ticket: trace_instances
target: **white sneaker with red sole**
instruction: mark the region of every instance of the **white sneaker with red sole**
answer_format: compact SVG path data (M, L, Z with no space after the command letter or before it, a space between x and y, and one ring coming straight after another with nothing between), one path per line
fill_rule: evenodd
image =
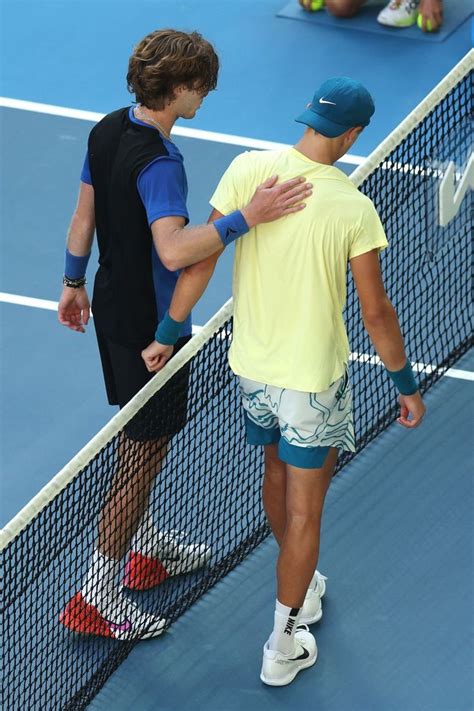
M142 591L147 590L158 585L169 577L185 574L195 571L207 564L211 556L212 551L210 547L201 543L186 543L187 534L176 531L167 531L158 533L151 556L133 550L129 555L126 565L123 586L130 589Z
M109 612L101 611L94 605L87 603L80 591L68 603L58 619L68 630L78 634L100 636L123 641L128 641L136 639L146 639L162 635L166 626L166 620L153 615L142 610L134 603L123 595L119 596L115 602L107 605Z

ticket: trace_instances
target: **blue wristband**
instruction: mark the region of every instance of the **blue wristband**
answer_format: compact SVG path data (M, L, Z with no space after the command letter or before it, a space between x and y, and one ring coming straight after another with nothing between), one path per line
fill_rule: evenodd
M64 273L67 278L74 280L83 278L85 275L88 263L90 258L90 254L83 256L76 256L70 253L68 249L66 249L65 258L65 266Z
M241 211L237 210L225 216L214 221L213 224L216 228L225 247L226 246L250 230Z
M397 388L400 394L405 395L412 395L418 391L418 387L409 361L407 359L406 365L401 370L395 371L391 371L387 370L387 372Z
M173 345L177 342L182 327L185 321L180 322L176 321L170 316L168 310L158 326L155 336L156 341L164 345Z

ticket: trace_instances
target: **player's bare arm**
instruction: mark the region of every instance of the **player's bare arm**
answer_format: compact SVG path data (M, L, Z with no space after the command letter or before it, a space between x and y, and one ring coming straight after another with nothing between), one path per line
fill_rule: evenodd
M155 246L162 262L171 272L201 261L222 249L223 243L218 231L210 224L192 227L185 227L184 217L166 217L157 220L151 225ZM311 195L312 185L306 182L304 178L299 177L277 184L277 176L273 176L259 186L248 205L240 210L249 229L260 223L269 222L304 209L304 200Z
M67 242L67 250L76 257L85 257L90 253L94 236L95 226L94 190L91 185L81 182L77 204L69 228ZM90 302L85 287L75 288L64 286L58 306L58 319L61 324L77 332L84 332L90 317Z
M183 323L203 294L213 274L218 259L224 250L222 246L219 250L204 260L185 268L181 273L175 288L169 310L170 317L176 322ZM149 372L157 372L162 369L173 352L173 346L163 344L154 340L147 348L142 351L142 356ZM209 223L224 216L214 208L207 223Z
M395 309L386 293L380 267L378 250L375 249L350 260L350 264L360 303L364 325L378 354L388 371L394 372L399 371L404 367L407 361L403 339ZM398 422L406 427L413 428L419 425L425 412L425 408L420 393L417 392L411 395L400 395L401 412Z

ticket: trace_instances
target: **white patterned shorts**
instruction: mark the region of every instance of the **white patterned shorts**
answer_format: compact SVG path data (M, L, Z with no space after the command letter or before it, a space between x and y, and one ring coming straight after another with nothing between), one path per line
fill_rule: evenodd
M304 468L318 468L322 466L331 447L351 451L355 451L355 441L352 412L352 396L347 372L325 391L317 393L310 393L280 388L239 377L240 387L245 415L247 438L250 445L265 445L278 443L279 459L294 466Z

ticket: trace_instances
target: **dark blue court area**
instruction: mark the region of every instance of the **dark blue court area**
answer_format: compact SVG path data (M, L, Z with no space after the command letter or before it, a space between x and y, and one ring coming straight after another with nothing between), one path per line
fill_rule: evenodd
M208 96L193 122L179 121L179 128L206 132L175 137L188 171L190 220L196 224L208 220L210 195L233 157L263 141L291 144L299 138L301 128L294 120L326 77L348 74L364 82L375 96L376 115L340 168L350 175L471 49L472 12L459 0L445 0L446 25L443 36L421 36L417 29L378 31L373 2L353 22L320 16L302 19L297 0L292 7L283 0L155 0L96 0L4 0L1 35L0 148L2 154L0 300L1 335L1 526L5 526L108 421L115 411L107 403L92 321L85 336L60 327L54 310L61 290L66 232L75 203L88 134L94 124L93 116L76 114L76 110L103 114L131 102L124 83L127 64L133 45L153 28L168 27L199 31L216 45L222 67L217 91ZM261 649L271 628L275 594L276 545L269 537L198 600L159 639L138 643L89 705L96 711L282 711L307 708L319 711L472 711L474 705L473 479L472 435L474 386L474 356L471 349L426 393L427 417L421 428L411 433L394 424L372 441L332 482L325 513L319 570L329 577L322 621L312 628L319 647L318 663L285 689L266 688L260 681ZM71 640L57 625L57 610L51 610L30 640L18 640L19 673L24 674L21 711L60 711L60 691L44 666L44 680L27 678L35 667L35 641L42 652L50 643L70 650L69 674L74 674L103 641ZM201 328L232 295L232 248L222 256L209 287L193 313L193 325ZM428 271L421 270L427 214L421 215L408 267L390 287L395 301L405 302L424 289ZM445 321L447 334L453 313L427 305L424 313L411 313L410 319L424 330L425 364L438 336L429 323ZM404 198L413 217L403 225L409 230L416 221L418 201L428 194L426 174L421 170ZM244 514L236 514L233 501L217 515L216 526L234 516L236 536L246 524ZM233 481L231 460L218 480L225 500L227 487L245 490L246 480ZM42 683L52 690L47 705L29 704L29 684L40 690ZM470 284L470 250L457 286L465 296ZM92 522L83 543L92 549L96 522ZM70 553L58 552L52 567L67 564ZM200 532L218 540L218 529ZM202 467L206 461L205 445L200 441ZM396 246L383 259L398 258ZM92 284L94 258L87 274ZM228 528L222 545L232 538ZM446 259L451 245L442 245ZM184 459L179 474L187 474Z

